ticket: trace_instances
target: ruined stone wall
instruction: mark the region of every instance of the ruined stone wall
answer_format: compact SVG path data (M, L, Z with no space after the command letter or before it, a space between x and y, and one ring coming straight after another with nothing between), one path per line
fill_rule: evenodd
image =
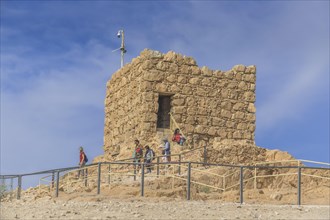
M107 93L105 103L105 110L106 114L105 123L104 146L105 154L111 154L115 152L121 153L127 150L131 151L132 142L136 137L145 143L156 135L158 104L159 95L171 95L171 112L182 131L187 137L187 143L192 147L207 145L212 145L216 138L232 140L246 141L247 143L254 144L255 119L255 94L256 70L255 66L236 65L230 71L211 70L206 67L199 68L194 59L171 52L164 54L156 51L144 50L140 55L113 75L112 79L107 84Z

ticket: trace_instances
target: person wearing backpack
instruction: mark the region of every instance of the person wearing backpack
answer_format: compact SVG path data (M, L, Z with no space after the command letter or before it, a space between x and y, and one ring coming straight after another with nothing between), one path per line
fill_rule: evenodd
M141 161L142 163L143 155L143 150L141 145L139 141L140 140L135 140L135 146L134 150L135 149L133 153L133 159L135 163L138 163L138 170L139 170L141 166L140 163Z
M79 162L79 168L80 166L78 173L78 177L79 179L81 172L83 177L84 175L84 170L83 168L88 161L88 159L84 151L82 146L78 149L80 149Z
M151 173L151 163L155 155L153 150L151 149L150 148L147 144L145 147L146 151L145 156L145 160L147 171L146 173Z

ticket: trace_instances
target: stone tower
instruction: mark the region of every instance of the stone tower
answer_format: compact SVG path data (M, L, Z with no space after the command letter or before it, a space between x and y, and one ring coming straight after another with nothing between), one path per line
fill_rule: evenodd
M199 68L193 58L180 55L171 51L166 54L146 49L140 55L115 73L107 83L105 107L104 150L106 159L110 159L112 155L123 155L132 149L133 139L139 139L144 144L156 139L158 132L179 127L187 139L187 145L192 148L207 145L212 145L220 140L236 141L254 145L254 136L256 117L255 110L256 66L235 65L230 71L211 70L206 67Z

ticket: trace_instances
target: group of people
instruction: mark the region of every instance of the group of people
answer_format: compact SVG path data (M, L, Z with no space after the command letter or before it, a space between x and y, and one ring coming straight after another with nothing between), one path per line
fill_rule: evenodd
M134 162L139 164L143 162L146 164L147 172L147 173L151 173L151 164L155 157L155 153L153 149L151 149L149 145L144 146L145 151L144 153L143 147L140 143L140 141L136 139L134 142L135 144L133 155L133 158ZM163 144L158 147L162 149L162 161L165 162L171 162L171 147L169 142L167 138L163 138ZM84 175L84 171L82 168L84 167L88 160L86 155L83 149L83 147L80 147L79 164L80 168L78 172L78 177L79 179L81 172L83 176ZM175 129L172 139L173 142L177 143L182 146L186 140L184 136L181 134L179 129Z
M152 166L151 165L152 162L155 158L155 153L153 149L151 149L149 145L146 145L144 148L145 148L145 152L144 152L143 147L140 143L140 141L139 140L135 140L135 145L133 155L133 157L132 157L135 163L138 163L138 169L140 169L140 163L144 162L146 164L147 172L145 173L151 173ZM162 152L163 156L163 162L170 162L171 160L170 154L171 154L170 148L170 144L166 138L163 139L164 145L159 146L159 148L163 148Z

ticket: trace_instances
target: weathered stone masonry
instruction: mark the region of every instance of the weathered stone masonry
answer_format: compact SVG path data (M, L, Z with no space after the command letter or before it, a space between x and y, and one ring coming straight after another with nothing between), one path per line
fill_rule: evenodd
M145 50L138 57L115 73L107 83L105 106L104 148L106 159L111 154L124 152L128 145L132 145L133 139L138 138L144 142L156 136L157 128L157 119L159 125L159 97L168 96L170 101L170 111L186 136L189 144L193 147L208 145L212 145L214 141L225 140L242 141L254 145L255 118L255 106L256 70L255 66L236 65L231 70L223 72L219 70L213 71L206 67L199 68L193 58L180 55L170 51L166 55L157 51Z

